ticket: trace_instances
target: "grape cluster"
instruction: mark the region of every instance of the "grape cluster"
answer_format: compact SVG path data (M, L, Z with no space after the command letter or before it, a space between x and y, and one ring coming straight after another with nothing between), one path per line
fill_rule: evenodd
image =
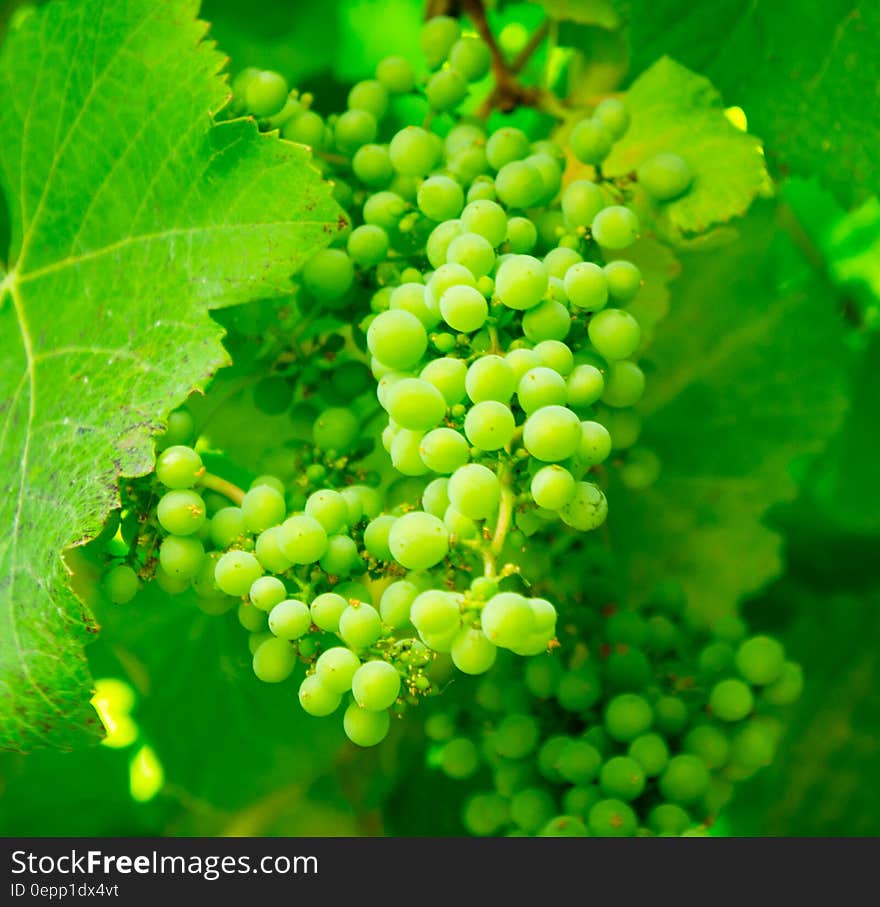
M463 805L462 822L474 835L610 836L704 834L731 795L734 783L750 777L771 762L782 728L778 713L799 697L803 681L799 666L787 660L781 643L765 635L748 636L745 624L738 618L719 619L710 630L694 628L682 613L684 598L672 587L666 587L642 610L625 610L612 605L583 614L579 625L568 627L556 652L534 656L517 665L506 660L456 708L444 698L425 722L425 731L434 742L428 762L450 777L468 782L471 790Z
M798 697L801 673L769 637L749 637L738 619L718 622L709 638L687 623L680 594L664 591L645 612L616 608L608 584L587 587L584 564L602 547L584 545L607 516L606 469L611 453L623 484L640 489L657 479L660 461L638 441L644 339L632 306L644 281L626 254L641 232L632 202L639 190L660 206L687 193L694 178L678 155L658 153L625 179L608 179L601 166L630 125L626 106L609 97L569 128L565 146L505 124L495 129L458 112L493 63L488 45L441 15L423 25L424 75L399 56L382 60L372 78L353 85L344 112L323 116L279 74L250 68L236 76L228 116L251 115L266 129L308 146L347 216L332 243L306 262L288 299L219 312L235 364L250 363L253 403L265 415L289 414L299 439L264 452L246 491L207 471L192 417L179 409L159 443L155 474L124 485L123 502L95 544L103 552L105 593L116 603L131 601L143 581L153 579L170 595L190 592L207 614L235 612L248 637L255 675L269 684L295 679L302 709L318 718L342 711L345 734L362 747L380 743L395 716L446 687L451 675L486 675L475 688L459 683L426 721L431 761L452 777L493 785L467 798L463 823L473 834L682 834L706 827L738 781L771 760L779 727L772 711Z

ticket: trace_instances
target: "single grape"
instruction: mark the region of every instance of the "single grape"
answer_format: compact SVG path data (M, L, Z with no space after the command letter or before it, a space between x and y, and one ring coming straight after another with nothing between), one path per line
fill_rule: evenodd
M445 15L439 15L429 19L421 26L420 45L427 64L432 69L436 69L446 60L452 48L459 39L461 34L460 25L456 19Z
M390 56L385 58L377 65L376 74L377 79L391 94L404 94L413 90L415 83L415 72L409 61L399 56Z
M666 202L676 199L687 192L693 181L693 174L686 161L678 155L670 152L661 152L645 160L638 168L637 175L638 182L655 201Z
M355 605L348 605L339 617L339 635L345 643L355 649L362 649L372 645L380 637L382 628L380 615L373 606L365 602L359 602Z
M439 113L453 109L464 99L467 93L467 81L456 69L448 68L439 71L431 75L425 87L425 94L431 109Z
M665 799L674 803L685 805L692 803L700 799L709 788L710 776L702 761L695 756L688 754L682 754L673 757L660 777L659 784L660 791Z
M260 485L247 491L241 505L242 516L247 530L251 532L258 533L273 526L280 524L284 519L286 512L286 506L283 494L273 487L266 485Z
M111 569L104 577L103 584L109 598L113 602L117 604L125 604L133 598L140 588L140 582L136 573L130 566L122 564Z
M530 488L533 499L539 506L554 510L558 510L567 504L575 494L576 483L574 478L569 471L556 464L543 467L533 476Z
M161 542L159 553L159 561L164 571L172 577L179 580L189 580L196 576L204 558L204 548L201 540L192 536L182 536L170 535Z
M477 772L480 763L479 752L472 741L464 737L458 737L447 741L442 750L440 767L446 776L460 780L470 777Z
M587 118L580 121L574 128L569 137L569 146L572 152L578 160L585 164L598 165L606 158L611 149L613 142L612 134L602 123L594 119Z
M390 713L386 711L371 711L360 707L356 702L352 702L345 711L343 721L343 727L348 739L360 747L370 747L378 744L386 737L390 728Z
M649 703L643 697L630 693L624 693L615 697L609 702L605 712L605 727L611 737L618 741L626 743L646 732L651 726L653 722L653 712Z
M174 445L163 450L158 456L155 471L160 482L170 489L184 489L189 488L195 484L205 471L201 458L197 452L191 448L181 445Z
M500 169L496 177L495 184L498 197L508 208L517 209L529 208L539 203L545 191L545 185L541 173L533 163L525 161L516 160L506 164Z
M468 462L469 456L469 448L466 439L457 431L447 428L438 428L425 434L420 444L419 451L422 460L427 468L436 473L443 474L450 474Z
M461 222L466 231L479 235L486 239L493 249L498 247L506 240L508 229L508 220L504 209L493 200L477 200L469 202L461 214Z
M580 179L574 181L567 186L562 196L561 205L566 224L571 228L586 227L591 225L595 217L607 203L604 194L598 185L592 181Z
M637 320L629 313L620 309L613 308L603 310L590 319L588 330L590 340L598 352L608 360L628 359L636 351L641 341L641 333Z
M430 133L421 127L413 126L407 126L396 134L392 139L389 146L389 152L394 169L402 175L415 176L422 176L428 173L434 166L438 157L438 147Z
M365 110L357 109L350 109L339 115L336 121L334 131L334 138L336 145L343 154L352 154L360 147L375 140L378 129L378 124L374 115Z
M282 553L294 564L311 564L319 560L327 549L327 534L323 526L314 518L305 514L297 514L289 518L281 525L278 540Z
M785 706L794 703L801 695L803 688L803 672L798 664L786 661L778 679L763 688L761 695L762 699L770 705L779 706Z
M359 430L359 422L356 416L349 410L342 407L332 407L323 411L313 423L313 443L319 450L342 452L348 449L357 437Z
M384 116L387 110L389 101L387 88L379 80L365 80L355 84L349 93L347 101L349 109L366 110L378 120Z
M517 387L517 398L520 405L528 415L545 407L564 404L567 397L566 382L559 373L552 369L542 366L528 370L521 378Z
M389 249L390 242L386 231L381 227L375 225L365 224L354 229L347 240L347 250L349 258L360 267L368 268L377 265L385 259Z
M286 598L286 588L284 584L279 578L272 576L259 576L250 586L247 593L251 603L262 611L269 612L278 604ZM214 580L216 581L216 566Z
M545 824L538 834L538 836L545 837L587 837L590 833L587 827L577 816L562 815L555 817Z
M593 119L601 124L611 135L615 142L627 132L630 120L629 114L621 100L614 98L607 98L599 103L593 112Z
M354 540L346 535L337 534L329 537L327 541L327 547L319 562L321 569L330 576L342 577L347 576L355 570L360 563L357 546Z
M553 300L547 300L526 312L523 317L522 325L525 336L534 342L539 342L547 340L564 340L570 332L571 326L571 317L568 309L560 302Z
M613 361L610 365L606 375L604 389L601 399L606 405L619 408L633 406L641 399L645 388L645 377L638 365L629 361Z
M255 674L261 681L269 683L279 683L286 679L292 674L297 662L296 652L287 640L275 638L269 638L262 642L253 654L253 669Z
M600 752L587 741L571 739L560 751L556 760L556 769L561 778L573 784L588 784L596 778L602 764L602 757Z
M632 300L638 292L642 282L642 276L638 267L626 260L615 260L605 265L604 272L610 297L619 304L624 304Z
M257 537L254 552L259 562L265 570L275 573L284 573L292 566L292 562L285 556L280 547L281 527L275 526L264 531ZM216 544L219 544L212 531L212 537ZM228 545L220 545L220 547L228 547ZM229 539L231 543L235 539Z
M498 508L501 491L500 483L495 473L487 467L480 464L468 464L457 469L450 477L448 491L450 502L457 511L470 519L477 520L485 519L493 514Z
M273 71L254 71L247 80L244 95L246 105L250 113L259 118L271 117L281 111L288 97L288 86L284 77Z
M298 698L301 706L306 713L314 717L325 717L335 712L341 702L341 694L330 688L316 673L305 678L299 687Z
M428 217L437 221L444 221L456 217L461 213L464 202L464 195L460 184L452 178L444 176L432 176L424 181L418 189L417 200L419 209Z
M465 232L451 240L447 250L447 262L459 264L467 268L474 277L479 279L489 274L495 265L495 254L491 244L487 239L476 233Z
M439 302L440 312L445 322L457 332L466 333L471 333L483 327L488 316L488 305L482 293L475 288L465 285L456 285L446 290L441 297Z
M537 242L537 230L533 222L525 217L513 217L508 221L507 242L513 254L526 254L532 252Z
M157 506L157 515L160 525L169 533L181 536L190 535L197 532L205 525L206 517L206 510L205 503L201 496L189 489L183 490L170 491L163 495Z
M524 425L523 434L523 444L527 451L537 459L546 462L557 462L568 458L576 451L581 437L580 421L572 411L561 405L548 405L536 410L530 414Z
M566 382L566 398L563 402L572 407L583 407L590 406L600 398L604 390L604 378L601 371L593 365L587 364L581 364L574 367Z
M363 208L363 216L366 224L378 226L390 233L396 231L407 209L407 202L393 191L378 191L368 197Z
M469 82L477 82L488 74L491 64L491 53L487 44L479 37L466 36L457 40L449 52L449 62L452 68L459 73Z
M492 643L500 647L509 648L519 645L526 641L535 628L535 616L527 598L516 593L504 592L492 597L485 605L481 613L481 623L483 631Z
M762 686L773 683L781 676L785 662L785 654L782 645L776 640L767 636L754 636L742 643L736 653L736 666L743 678L753 685Z
M742 720L752 711L754 704L754 696L749 686L739 679L728 679L719 682L711 689L709 704L712 714L723 721L734 722Z
M634 758L627 756L615 756L602 765L599 777L599 784L602 792L606 797L629 801L636 799L644 791L646 780L645 772L640 763Z
M445 416L447 408L446 402L440 391L431 383L419 378L403 378L394 384L387 396L387 411L396 424L412 431L425 431L437 425Z
M627 837L636 834L638 822L635 812L628 804L620 800L611 798L599 801L592 806L589 812L588 819L589 828L593 835L603 837Z
M421 570L433 567L445 558L449 549L448 531L440 519L424 512L413 511L398 518L391 527L388 540L390 550L395 560L408 569Z
M483 674L494 665L497 655L497 648L480 629L464 627L457 633L452 642L451 653L453 664L462 672L471 675Z
M312 621L319 629L334 633L338 632L341 615L349 605L345 598L334 592L326 592L315 597L310 606L310 613Z
M554 340L544 340L535 345L534 351L542 365L552 369L564 377L568 376L574 368L574 360L571 348L563 342Z
M601 267L591 262L581 262L571 266L565 273L564 284L566 293L572 305L584 311L594 312L604 308L608 299L608 283L605 273Z
M601 247L613 250L619 250L630 246L637 238L639 231L639 223L637 217L630 209L620 206L609 206L601 210L594 218L591 224L592 235Z
M647 777L655 777L663 771L669 761L669 753L667 744L663 737L655 733L648 733L640 736L631 741L628 748L628 755L638 763Z

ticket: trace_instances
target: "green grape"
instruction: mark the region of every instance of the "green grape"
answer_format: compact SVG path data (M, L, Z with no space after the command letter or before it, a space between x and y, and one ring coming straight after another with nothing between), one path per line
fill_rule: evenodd
M513 217L508 221L507 242L513 254L526 254L532 252L537 242L537 230L533 222L525 217Z
M215 566L215 580L219 589L226 594L237 597L248 594L253 584L263 573L262 565L254 555L248 552L237 550L231 550L222 555Z
M344 597L334 592L326 592L315 597L310 606L311 621L320 629L332 633L338 633L341 614L350 606Z
M533 696L542 699L547 699L555 696L562 676L563 670L559 660L545 655L527 658L524 673L524 680L526 687Z
M413 126L407 126L396 134L392 139L389 146L389 152L394 169L400 174L410 176L422 176L430 172L437 162L438 154L438 147L430 133L421 127Z
M327 548L319 561L321 569L330 576L347 576L359 565L359 557L356 543L349 537L345 535L333 535L328 538Z
M238 620L242 627L252 633L265 633L268 628L268 615L253 606L248 602L242 602L239 606L237 612ZM264 638L268 639L269 635Z
M158 456L155 469L157 477L162 484L171 489L177 490L189 488L195 484L205 471L201 458L197 452L189 447L181 445L174 445L163 450Z
M541 173L533 163L517 160L506 164L500 169L496 177L495 184L498 197L508 208L519 209L528 208L537 204L544 194L545 188Z
M469 202L461 214L461 223L467 232L483 237L493 249L501 245L507 237L508 225L507 215L502 207L492 200L478 200Z
M443 520L445 525L451 536L458 540L463 540L476 538L480 532L479 527L475 521L463 514L451 505L449 506L444 514Z
M173 446L184 446L192 440L195 429L193 417L186 409L177 409L168 416L168 422L164 433L156 438L157 449L161 450Z
M556 768L561 778L573 784L588 784L596 778L602 764L602 757L600 752L586 741L572 739L561 749L556 761Z
M662 836L679 836L693 825L691 818L681 806L671 803L662 803L652 809L648 817L648 824L651 830Z
M461 621L460 602L454 594L441 590L427 590L419 594L412 603L410 613L410 620L422 636L429 635L444 635L453 631L457 631Z
M453 109L467 96L467 80L458 72L452 68L441 70L431 75L425 87L425 94L431 109L440 113Z
M605 712L605 727L609 735L615 740L625 743L630 742L647 731L653 723L653 712L648 702L640 696L630 693L624 693L616 696L609 702Z
M622 206L610 206L601 210L594 218L591 224L591 229L594 239L604 248L616 251L628 247L637 239L639 231L639 223L635 214L629 209Z
M355 605L348 605L339 617L339 635L345 643L355 649L364 649L374 644L381 634L382 628L380 615L372 605L364 602L360 602Z
M349 109L356 109L365 110L370 113L378 120L384 116L387 110L389 101L387 88L379 80L365 80L355 84L349 93L347 101Z
M599 121L587 118L580 121L574 128L569 137L569 147L576 158L582 163L594 165L598 165L607 157L613 143L613 137L606 127Z
M510 819L527 833L534 833L549 822L555 811L555 804L552 797L545 790L535 787L518 790L510 800Z
M607 98L600 102L593 112L593 119L601 124L609 133L616 142L626 133L630 121L629 114L622 101L615 98Z
M592 224L593 220L606 204L605 196L599 186L591 181L582 179L574 181L567 186L561 198L561 205L566 224L571 228L586 227Z
M693 803L703 797L709 788L710 780L709 772L700 759L693 755L687 754L681 754L673 757L660 777L659 782L659 788L664 799L677 804L686 805Z
M292 566L292 562L285 556L280 547L281 527L277 525L264 531L257 537L254 552L259 562L265 570L275 573L284 573ZM212 527L212 538L219 547L228 547L235 539L230 539L228 544L220 544L213 534L213 525Z
M413 90L415 83L415 72L409 61L402 57L396 56L385 57L377 66L376 75L377 80L392 94L404 94Z
M269 683L279 683L286 679L292 674L297 662L296 652L287 640L275 638L270 638L261 643L253 655L253 670L259 680Z
M739 679L727 679L719 682L711 690L709 704L712 714L723 721L734 722L742 720L752 711L754 704L754 696L749 686Z
M610 297L617 303L624 304L632 300L640 288L642 281L641 271L631 262L623 260L615 260L605 265L604 272Z
M244 93L244 97L247 108L254 116L261 118L271 117L281 111L287 101L289 89L286 80L280 74L270 71L254 71L247 80Z
M773 683L780 677L785 663L785 654L782 645L776 640L767 636L754 636L742 643L737 650L735 660L737 669L743 678L751 684L757 686L762 686Z
M373 711L361 708L356 702L352 702L346 709L343 719L343 728L350 741L361 747L370 747L376 745L386 738L390 727L390 713L386 711Z
M516 428L515 420L512 412L508 406L495 400L485 400L475 405L468 411L465 421L465 432L470 443L479 450L488 451L498 450L510 443Z
M363 208L363 216L366 224L378 226L390 233L397 230L400 222L407 209L407 204L399 195L391 191L379 191L368 197Z
M458 39L449 51L449 61L452 68L459 73L469 82L477 82L487 75L491 66L491 53L485 41L478 37L467 36Z
M323 526L314 518L305 514L298 514L288 518L281 526L278 538L278 542L282 552L293 564L312 564L319 560L327 549L327 534Z
M316 673L305 678L299 687L298 698L302 709L308 714L314 717L325 717L336 711L341 702L341 694L327 686Z
M554 818L545 824L538 834L541 837L588 837L590 833L586 826L577 816L561 815Z
M467 370L465 382L466 393L475 404L485 401L498 401L504 403L508 402L514 393L515 385L515 379L512 368L503 357L494 354L482 356L476 360Z
M367 551L373 558L382 561L390 561L393 557L389 542L391 529L398 518L390 515L380 515L372 520L365 529L364 536L364 544Z
M269 628L274 635L285 640L295 640L305 635L311 627L311 616L309 607L299 600L284 600L274 606L269 615Z
M564 284L566 293L572 305L584 311L593 312L603 309L607 302L609 293L608 288L608 283L604 270L599 266L591 262L581 262L571 266L565 273Z
M590 341L599 353L608 360L628 359L637 349L641 340L641 333L637 320L629 313L620 309L605 309L591 318L588 327Z
M478 770L480 762L478 752L473 742L463 736L449 740L443 747L440 758L440 766L444 774L453 779L462 780L472 776Z
M182 578L169 573L162 567L161 559L155 570L155 579L160 589L168 595L175 596L185 592L189 585L189 578ZM200 563L197 569L202 568Z
M357 109L351 109L339 115L336 121L334 131L334 139L337 147L344 154L350 154L354 152L360 147L375 140L378 129L376 118L370 113L365 110Z
M439 224L433 229L426 242L426 253L432 267L437 268L446 263L448 249L454 239L466 232L462 220L452 219Z
M697 663L701 673L709 678L718 677L732 671L734 664L734 649L726 642L715 642L704 647L699 653Z
M575 670L571 670L564 673L559 682L556 693L556 697L561 707L567 711L576 712L581 712L594 706L599 700L601 693L601 685L599 676L592 667L585 665Z
M352 261L346 253L338 249L324 249L312 256L303 267L301 274L304 286L315 298L325 302L340 299L352 286L354 279L354 269Z
M585 407L591 405L601 398L604 388L604 378L601 371L593 365L587 364L581 364L574 367L566 382L566 399L562 401L573 407ZM610 449L610 435L609 437L609 451Z
M693 181L693 175L689 166L679 155L668 152L661 152L650 157L641 164L637 171L638 182L655 201L666 202L677 198L687 192Z
M722 617L715 621L711 628L712 635L718 639L722 640L731 644L742 642L747 633L747 628L743 620L739 616L731 615L732 616Z
M581 429L580 422L575 413L561 405L548 405L536 410L528 416L523 429L523 444L527 451L534 457L545 462L557 462L567 459L576 451L581 438Z
M514 348L507 353L505 357L513 372L517 387L526 373L533 368L540 367L540 359L534 350L526 348Z
M493 268L496 260L494 250L487 239L476 233L465 232L452 239L447 249L447 262L459 264L468 269L475 278L480 278L489 274Z
M634 758L627 756L615 756L603 764L599 776L599 785L602 792L606 797L627 801L635 800L644 790L646 781L645 773L640 763Z
M357 150L352 159L352 168L355 176L363 184L371 188L383 188L391 182L394 174L389 152L384 146L373 144L367 144L362 146ZM354 258L349 245L349 254Z
M720 768L727 762L730 751L730 746L727 736L715 726L703 723L692 728L684 738L683 745L686 752L698 757L708 769L712 770Z
M130 566L122 564L115 567L108 572L103 580L104 588L111 601L117 604L126 604L133 598L140 588L140 582L136 573Z
M298 114L286 122L282 128L282 136L287 140L305 145L314 148L320 148L324 145L325 129L325 124L321 116L310 110Z
M206 517L206 509L204 501L201 496L190 490L168 491L159 501L157 507L157 516L160 524L165 531L172 534L181 536L190 535L197 532L205 525Z
M543 467L533 476L530 489L533 498L537 504L550 510L558 510L567 504L575 494L576 484L574 479L570 472L563 467L554 464Z
M615 361L610 364L605 380L605 386L601 399L606 405L618 408L633 406L641 399L645 388L645 376L639 366L630 361Z
M348 449L356 438L359 431L359 421L350 410L340 407L333 407L323 411L314 422L313 429L313 439L315 447L321 450L342 452Z
M440 391L430 382L417 378L402 378L393 385L387 397L387 411L398 426L414 431L425 431L437 425L445 416L447 408L446 402Z
M426 512L435 516L441 518L450 504L447 491L448 481L446 478L438 478L431 481L426 487L422 496L422 509Z
M268 612L276 605L285 599L287 594L285 584L275 576L258 576L251 584L247 591L248 597L253 605L263 611ZM216 564L214 570L215 576L211 579L216 583Z
M493 834L508 821L509 815L508 805L505 799L496 793L472 795L465 803L462 815L462 821L465 828L470 834L477 836L488 836Z
M348 648L338 646L325 650L317 660L315 664L315 676L324 688L333 693L341 695L350 691L352 687L352 681L356 672L361 666L360 659Z
M562 805L566 813L584 819L593 805L602 798L596 785L582 787L578 786L569 788L564 794Z
M776 745L776 739L772 729L764 725L759 721L752 721L737 731L731 742L730 755L730 771L735 773L735 777L748 777L759 769L770 765L775 755Z
M371 660L358 667L351 680L351 688L355 700L361 708L376 712L382 712L390 707L398 697L401 685L400 675L394 666L383 660Z
M540 410L545 407L560 405L565 403L567 396L566 382L558 372L544 366L540 366L531 369L522 376L517 387L517 398L520 405L527 415Z
M503 648L512 648L525 642L535 629L535 616L527 598L516 593L502 592L494 596L485 604L481 613L481 624L483 631L492 643Z
M427 284L426 303L430 309L435 309L438 315L440 311L439 302L443 295L453 286L462 285L476 287L476 280L469 270L462 265L452 262L439 266L431 276Z
M449 479L448 492L451 504L460 513L472 520L482 520L492 515L497 510L500 500L501 488L497 475L489 468L480 464L467 464L456 470Z
M459 630L452 641L450 653L454 665L465 674L474 675L482 674L490 670L496 661L497 653L497 648L480 629L465 627Z
M688 709L684 702L673 696L663 696L654 703L654 719L657 730L668 736L677 734L686 726L688 719Z
M495 750L500 756L510 759L521 759L527 756L536 749L539 741L539 727L534 717L530 715L513 713L506 716L495 729L492 738Z
M434 329L440 320L427 305L426 296L426 288L424 284L411 282L402 284L391 291L389 299L389 308L393 310L404 310L416 316L422 323L427 330Z
M525 158L530 152L530 144L526 135L520 130L514 127L504 127L495 131L489 138L486 144L486 153L488 161L494 170L499 171L507 164Z
M448 288L443 294L439 302L440 312L444 321L457 332L466 333L471 333L483 327L488 316L488 305L483 295L475 288L465 285L459 285Z
M421 26L420 45L425 59L429 68L436 69L446 60L452 48L459 39L461 34L460 26L457 20L449 16L441 15L430 18Z
M348 506L344 497L338 492L328 489L323 489L311 494L305 503L305 513L320 523L328 535L339 532L348 524Z
M569 334L571 327L571 317L567 308L559 302L554 300L547 300L526 312L523 317L522 325L525 336L534 342L549 340L561 341Z
M449 539L447 530L440 519L424 512L413 511L398 518L391 527L388 540L390 550L395 560L403 566L412 570L423 570L434 566L445 558L449 549Z
M365 224L354 229L347 240L347 250L349 258L357 265L367 268L375 266L385 259L389 249L389 239L385 230L381 227L375 225Z
M406 580L397 580L389 585L382 594L379 606L380 615L383 622L391 628L400 629L407 627L410 623L410 615L411 607L419 591L414 584Z
M562 171L560 167L551 155L543 153L537 153L529 156L525 159L524 163L534 168L539 175L542 186L542 192L539 200L541 204L549 204L557 195L561 186L562 178Z
M564 377L568 376L574 368L574 363L572 351L565 343L553 340L544 340L534 346L534 352L538 357L541 365L551 368Z
M588 816L588 825L592 834L599 837L629 837L636 833L638 822L635 812L627 803L617 799L605 799L597 802L591 807Z
M422 439L419 449L420 456L426 467L433 472L440 474L451 474L469 461L469 448L466 439L458 432L452 429L441 427L428 432Z
M762 700L773 706L787 706L797 701L803 691L803 674L800 666L792 662L784 662L779 678L762 689L761 694Z
M173 578L180 580L189 580L196 576L204 558L204 548L201 540L192 536L182 536L170 535L162 541L159 551L159 561L164 571Z
M666 742L663 737L655 733L648 733L637 737L629 743L628 755L639 764L647 777L655 777L663 771L668 763L669 757L669 752Z
M245 495L241 505L242 516L247 530L254 533L258 533L273 526L280 524L284 519L286 512L286 507L283 494L273 487L266 485L260 485L249 490Z
M445 221L456 217L461 213L464 203L464 196L462 188L458 182L446 176L432 176L424 181L418 189L417 198L418 207L426 216L436 221Z

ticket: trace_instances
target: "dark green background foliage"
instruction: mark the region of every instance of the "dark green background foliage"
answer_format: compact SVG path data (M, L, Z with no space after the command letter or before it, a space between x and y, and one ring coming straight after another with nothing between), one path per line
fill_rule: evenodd
M807 684L774 767L741 787L719 830L731 834L847 835L880 833L880 492L876 474L880 384L880 213L876 148L880 121L880 8L867 0L796 3L792 0L620 1L568 3L580 21L563 23L559 40L574 47L556 86L581 100L627 85L664 54L709 78L727 105L740 106L763 144L778 191L717 235L706 249L680 248L669 316L657 330L646 431L664 463L664 479L642 497L610 489L617 552L634 586L671 574L699 593L706 615L743 606L754 626L778 634L805 669ZM295 707L295 685L270 688L253 679L233 625L147 590L126 610L94 605L103 633L86 651L93 677L126 677L139 693L133 717L164 768L165 784L157 798L140 805L129 795L130 748L0 755L0 834L458 834L461 786L429 768L416 715L375 751L357 752L344 742L337 722L311 720ZM206 0L201 10L233 71L254 64L283 71L292 84L316 93L318 108L337 109L350 86L390 52L416 59L422 4L413 0L339 0L334 3ZM277 423L263 416L245 435L233 430L236 459L257 463L260 441L277 435ZM508 2L492 12L494 24L542 22L541 4ZM8 214L0 202L0 260L8 244ZM0 5L0 35L15 4ZM234 396L226 403L232 427L238 414Z

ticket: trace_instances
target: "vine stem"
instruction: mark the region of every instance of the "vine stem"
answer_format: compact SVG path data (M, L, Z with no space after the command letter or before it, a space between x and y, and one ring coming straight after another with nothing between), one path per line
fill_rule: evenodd
M514 495L510 485L508 470L502 470L499 475L501 488L498 517L491 540L488 545L483 548L484 575L488 578L493 578L497 575L496 561L502 550L510 527L513 512L514 500Z
M205 472L198 481L203 487L221 494L239 506L241 505L245 496L245 491L231 482L211 473Z
M518 75L526 66L531 58L548 36L550 29L551 20L549 18L544 20L537 30L532 33L528 42L514 59L510 65L510 72L514 75Z

